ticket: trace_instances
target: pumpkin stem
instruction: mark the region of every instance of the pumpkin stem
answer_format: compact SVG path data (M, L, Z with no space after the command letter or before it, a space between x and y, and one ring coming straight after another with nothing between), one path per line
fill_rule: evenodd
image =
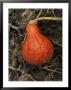
M60 17L41 17L34 20L37 20L35 21L40 20L62 20L62 18Z
M32 20L28 22L30 23L28 24L37 24L37 20Z
M29 22L29 24L34 23L38 24L37 23L37 21L40 20L55 20L59 21L63 19L60 17L41 17L33 20L31 20Z

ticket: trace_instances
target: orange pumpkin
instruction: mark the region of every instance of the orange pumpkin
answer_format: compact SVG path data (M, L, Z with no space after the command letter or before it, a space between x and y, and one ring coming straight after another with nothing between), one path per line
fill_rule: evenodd
M49 39L45 37L45 36L41 34L40 30L36 22L31 22L27 24L26 29L27 33L27 37L23 45L22 46L22 55L25 61L30 64L38 65L46 63L49 63L51 60L53 56L54 51L53 46Z

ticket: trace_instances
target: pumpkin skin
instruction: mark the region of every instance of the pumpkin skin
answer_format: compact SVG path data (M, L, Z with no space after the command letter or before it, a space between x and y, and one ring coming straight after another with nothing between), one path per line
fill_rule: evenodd
M33 22L35 23L31 23L27 24L26 29L27 33L27 37L23 45L22 46L22 55L25 61L30 64L37 65L44 64L45 63L49 63L51 60L53 56L54 51L52 43L49 41L49 39L42 35L38 26L37 23Z

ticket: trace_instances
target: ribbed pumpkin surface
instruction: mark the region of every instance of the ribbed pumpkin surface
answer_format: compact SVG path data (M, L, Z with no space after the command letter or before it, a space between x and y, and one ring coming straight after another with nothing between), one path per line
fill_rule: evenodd
M36 64L34 65L40 64L49 63L51 60L52 59L54 50L53 47L52 43L49 41L49 39L42 35L38 26L36 23L30 23L26 26L27 36L27 37L22 47L22 55L25 61L29 63L30 64Z

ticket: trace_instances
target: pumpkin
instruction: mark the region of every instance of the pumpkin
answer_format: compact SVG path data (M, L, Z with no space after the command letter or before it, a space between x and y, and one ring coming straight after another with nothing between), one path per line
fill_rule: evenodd
M51 42L48 38L41 34L40 30L37 23L38 22L32 21L28 23L26 27L27 36L25 41L23 45L22 46L22 55L25 61L30 64L36 65L40 65L45 63L49 63L51 60L53 56L54 50L53 46Z

